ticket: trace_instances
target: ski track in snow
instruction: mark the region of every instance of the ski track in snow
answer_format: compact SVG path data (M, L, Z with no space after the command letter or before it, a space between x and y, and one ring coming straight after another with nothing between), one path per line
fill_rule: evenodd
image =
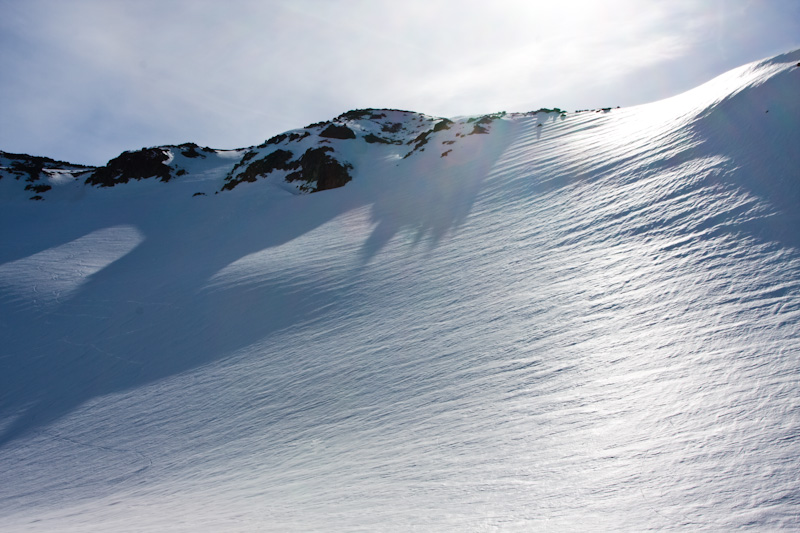
M358 173L344 188L297 197L261 182L202 199L163 194L164 183L129 183L121 190L90 191L76 203L11 204L0 217L7 239L0 262L0 366L0 529L7 531L598 531L800 529L799 412L800 236L796 205L800 200L799 109L800 51L733 71L691 92L649 105L600 113L510 115L492 123L492 132L442 147L399 159L409 148L379 145L352 155ZM225 171L213 168L168 185L183 191L221 179Z

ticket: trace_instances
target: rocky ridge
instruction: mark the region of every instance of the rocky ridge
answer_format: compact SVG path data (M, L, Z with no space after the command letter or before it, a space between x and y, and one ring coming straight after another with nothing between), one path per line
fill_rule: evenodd
M119 186L133 181L152 180L166 183L212 168L225 168L224 177L213 193L233 190L243 184L267 179L296 194L310 193L341 187L351 181L357 162L353 156L371 147L383 150L399 159L408 159L427 150L441 149L440 157L447 157L459 139L489 133L495 121L514 116L529 116L543 113L564 119L567 113L558 108L544 108L537 111L509 114L502 112L453 120L414 112L390 109L362 109L349 111L329 120L279 134L256 146L235 150L219 150L191 143L150 147L124 152L100 168L59 161L44 157L0 152L0 183L12 181L22 183L31 200L44 200L55 187L71 184L105 188ZM17 186L15 196L22 194ZM206 191L194 195L207 195Z

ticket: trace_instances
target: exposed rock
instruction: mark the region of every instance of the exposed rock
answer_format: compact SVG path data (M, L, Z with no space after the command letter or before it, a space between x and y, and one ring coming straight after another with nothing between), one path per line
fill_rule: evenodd
M291 142L295 142L303 139L309 136L311 132L305 131L303 133L299 133L295 132L278 134L278 135L272 137L257 147L263 148L269 145L276 144L280 144L286 141Z
M5 170L18 177L27 176L25 182L32 183L40 181L42 172L46 169L63 169L77 171L88 170L92 168L87 166L74 164L45 157L11 153L0 151L0 156L8 160L10 164ZM2 173L0 173L0 180L2 177Z
M321 122L314 123L307 125L304 129L308 130L309 129L319 128L320 127L325 126L331 123L330 121L319 121Z
M355 139L356 137L355 133L348 126L331 124L318 135L321 137L339 139Z
M32 185L34 184L28 184L25 188L25 190L32 190L36 193L40 194L47 191L52 189L53 188L49 185L43 184Z
M345 120L360 120L366 118L381 118L374 114L372 109L358 109L356 110L351 110L341 114L335 119L340 121Z
M264 147L268 145L275 144L279 144L285 141L288 137L287 133L284 133L273 136L258 147Z
M429 140L430 135L443 130L450 129L450 125L454 123L448 119L443 119L436 123L432 129L423 132L406 144L415 144L414 148L403 157L406 158L412 155L416 150L424 151L423 147Z
M402 123L399 122L395 123L387 123L381 126L381 131L388 133L398 133L402 128Z
M205 158L206 156L197 151L198 145L194 143L186 143L176 147L181 149L181 154L186 157L191 158Z
M393 144L400 145L404 143L400 140L392 140L380 137L371 133L363 137L364 141L368 143Z
M444 119L435 124L433 130L434 133L440 131L448 129L450 129L450 126L454 123L450 120L448 119Z
M469 134L489 133L492 122L506 115L502 112L457 121L394 109L358 109L345 112L333 119L276 135L257 146L222 155L221 159L230 161L229 171L217 192L231 190L243 182L255 182L262 178L273 176L295 186L300 192L314 192L340 187L352 180L350 154L358 156L366 145L383 145L374 149L394 152L394 156L402 156L392 145L409 145L407 157L426 150L432 138L442 145L452 145ZM84 170L66 170L74 177L84 172L89 174L85 184L105 187L153 177L165 182L207 166L199 161L184 169L185 158L208 159L208 166L217 165L217 151L190 142L179 145L161 146L123 153L100 168L88 167ZM47 165L29 156L22 159L5 158L1 164L6 176L26 177L32 183L50 173ZM50 190L48 185L28 188L38 194ZM448 146L438 151L443 158L451 154ZM338 143L337 140L354 139L355 143ZM59 178L52 182L53 187L62 182ZM64 169L58 169L60 176L66 176ZM363 142L361 149L356 144Z
M302 186L301 189L313 192L341 187L352 179L348 171L354 167L347 163L343 164L330 156L325 152L332 152L334 148L324 147L308 149L299 160L301 170L287 175L286 180L290 182L301 180L310 184L316 182L316 187Z
M279 149L270 153L266 156L249 164L245 170L234 178L232 171L226 179L227 183L222 188L222 190L231 190L243 182L255 182L257 178L265 176L276 170L290 170L298 168L300 163L296 161L290 162L294 155L291 151ZM248 160L254 156L256 152L249 152L242 161Z
M158 177L164 182L168 182L171 178L170 167L164 163L169 160L168 152L161 148L148 148L133 152L126 152L108 162L106 166L97 168L85 182L90 185L97 185L103 187L111 187L117 184L126 183L132 179L140 180L145 178Z

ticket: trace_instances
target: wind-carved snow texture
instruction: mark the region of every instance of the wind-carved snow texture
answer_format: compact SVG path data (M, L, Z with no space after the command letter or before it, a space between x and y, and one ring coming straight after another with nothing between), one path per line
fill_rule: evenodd
M144 179L102 188L68 176L36 203L13 176L1 178L0 317L0 529L7 531L292 531L771 530L800 528L797 463L800 452L800 223L799 51L737 69L689 93L649 105L601 112L509 114L448 121L407 112L361 111L254 148L188 157L171 150L170 166L188 171L169 180ZM245 172L244 157L253 162L272 156L287 167L308 151L324 147L352 178L342 187L305 195L282 167L222 190Z

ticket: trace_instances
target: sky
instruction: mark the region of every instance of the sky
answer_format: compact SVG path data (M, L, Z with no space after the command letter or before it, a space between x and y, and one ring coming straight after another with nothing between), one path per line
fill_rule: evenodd
M186 142L226 149L256 145L275 134L334 117L347 110L367 107L406 109L444 117L556 107L568 110L637 105L679 94L741 64L800 48L800 3L795 0L653 0L570 1L374 0L209 1L205 0L0 0L0 150L52 157L77 163L100 165L127 149Z

